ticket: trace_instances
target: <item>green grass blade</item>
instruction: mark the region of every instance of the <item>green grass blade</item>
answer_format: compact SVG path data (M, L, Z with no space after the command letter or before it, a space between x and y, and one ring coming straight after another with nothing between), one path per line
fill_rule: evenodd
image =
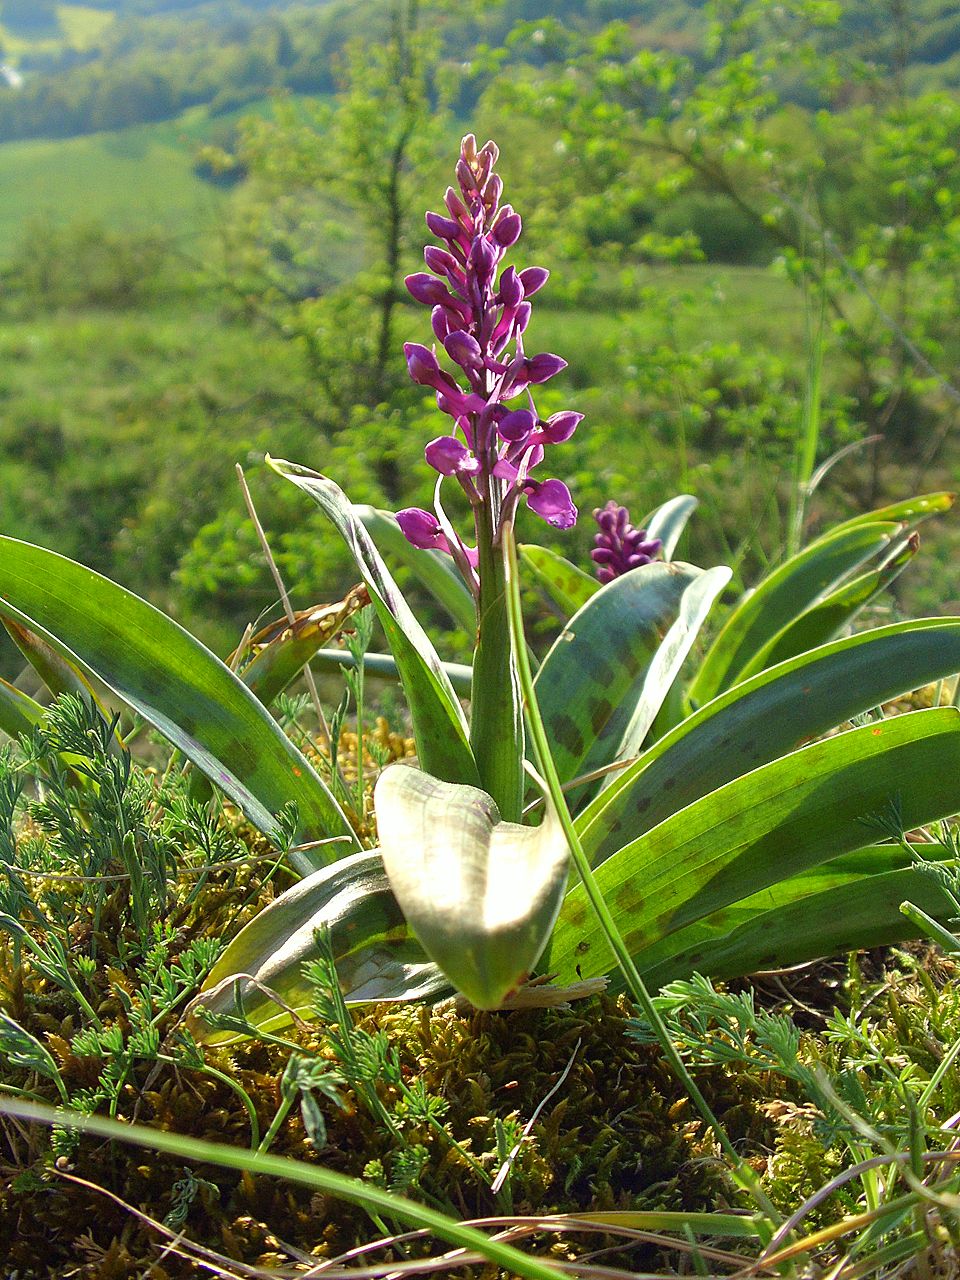
M947 919L952 906L933 878L917 874L915 860L898 846L871 846L837 858L720 910L674 934L661 945L647 949L640 968L651 985L658 986L696 971L715 978L731 978L767 968L790 966L831 954L895 943L920 936L923 930L902 915L899 906L908 896L934 918Z
M505 1272L533 1280L561 1280L567 1273L431 1208L361 1180L311 1163L190 1137L132 1122L126 1122L0 1097L0 1114L14 1116L24 1122L54 1126L171 1155L181 1160L234 1169L305 1186L317 1192L359 1205L368 1211L414 1228L428 1230L437 1238L481 1256Z
M473 597L449 556L441 552L415 548L405 538L393 514L359 503L353 510L379 548L393 556L412 572L415 576L469 636L476 631L476 609Z
M339 487L322 475L286 461L267 458L271 468L312 497L330 519L349 548L364 579L396 663L411 712L420 763L426 771L446 781L479 785L477 767L468 740L468 730L463 711L435 650L395 584L378 551L350 503Z
M573 616L600 588L599 581L551 549L534 544L524 544L517 547L525 567L532 575L536 583L567 618Z
M706 571L680 562L647 564L603 586L569 622L545 658L534 683L559 776L563 782L636 752L657 713L717 594L729 580L730 571L722 567Z
M598 862L688 804L737 777L764 764L889 699L960 670L960 619L928 619L890 625L840 640L757 675L714 700L659 740L638 762L614 778L610 786L580 814L576 823L591 859Z
M663 542L662 555L663 561L670 561L685 527L698 504L698 500L692 495L680 494L659 506L637 523L635 527L646 530L648 538L658 538Z
M330 791L256 698L221 661L181 627L150 604L93 571L52 552L6 537L0 537L0 592L4 613L9 613L85 674L93 674L153 725L239 806L253 825L268 835L276 831L275 814L286 805L296 804L302 841L345 835L356 848L356 837ZM296 856L301 867L309 870L336 857L343 845Z
M884 815L897 800L905 830L960 811L960 710L950 707L915 713L868 725L814 744L734 780L674 815L603 862L594 875L617 920L631 953L642 966L644 952L681 928L815 865L864 846L871 838L870 822ZM613 954L589 909L582 884L567 894L554 935L548 966L565 981L602 974L614 965Z
M796 617L838 588L845 578L871 559L887 550L893 538L902 532L900 524L871 522L834 533L792 557L736 605L706 656L688 693L693 706L700 706L735 683L754 655Z
M259 913L232 940L212 970L195 1002L219 1014L233 1012L237 984L229 981L232 975L243 974L257 981L239 981L245 1016L256 1026L272 1030L292 1020L256 983L261 983L277 993L299 1016L309 1016L311 990L303 975L303 964L319 957L314 938L316 929L328 926L339 978L346 998L352 1002L429 999L449 990L449 984L428 960L409 928L392 892L378 851L364 851L340 860L336 865L313 873L283 893ZM197 1022L194 1030L200 1039L218 1039L218 1035Z

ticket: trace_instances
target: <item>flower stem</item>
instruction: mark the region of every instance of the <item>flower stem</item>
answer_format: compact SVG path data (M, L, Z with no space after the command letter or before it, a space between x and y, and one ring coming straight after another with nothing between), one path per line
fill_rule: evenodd
M771 1223L779 1224L781 1217L764 1192L754 1172L738 1154L683 1061L656 1006L645 985L597 883L568 809L537 701L524 638L516 549L512 526L504 528L502 557L508 616L523 702L540 772L546 783L564 831L573 861L611 949L616 957L633 1000L654 1032L666 1059L732 1165L733 1177L748 1192Z
M503 821L520 822L522 809L524 748L522 708L515 656L512 650L506 595L504 565L500 550L494 543L494 522L490 502L482 502L477 507L477 520L480 592L478 604L478 626L473 668L470 738L482 786L496 801Z

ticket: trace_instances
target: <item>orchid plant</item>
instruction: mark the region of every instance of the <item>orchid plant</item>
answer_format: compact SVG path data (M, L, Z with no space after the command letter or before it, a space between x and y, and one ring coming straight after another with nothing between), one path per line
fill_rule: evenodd
M303 963L315 956L315 931L328 929L345 995L352 1000L425 998L455 987L480 1007L496 1008L537 969L569 985L628 963L654 985L692 972L727 976L908 936L915 927L898 909L906 897L937 919L952 911L932 877L914 877L903 843L890 838L891 813L907 830L960 812L960 711L949 705L886 719L874 710L894 696L960 671L960 619L925 619L850 634L851 621L917 554L916 525L951 506L952 494L927 494L848 520L789 557L742 599L720 604L732 573L674 560L678 538L696 503L688 494L671 499L636 524L616 501L599 511L593 575L543 547L514 544L514 521L521 502L558 530L571 526L577 511L563 481L535 476L550 447L570 439L582 417L572 409L540 418L535 390L564 367L555 354L526 355L523 338L546 270L502 265L521 232L520 216L503 201L495 147L467 136L443 214L428 214L427 271L407 279L412 297L429 306L437 348L408 344L410 376L433 390L452 427L425 446L426 460L437 474L433 512L411 508L394 515L354 506L332 480L288 461L270 465L321 505L352 553L364 585L353 604L305 611L236 674L162 613L112 582L48 551L0 537L0 616L51 689L81 688L92 698L96 679L152 723L268 837L294 820L287 861L303 878L250 922L227 946L200 999L208 1012L240 1030L281 1022L310 1008ZM374 606L391 653L370 659L399 678L409 706L419 763L385 769L375 791L380 849L363 849L332 792L268 712L272 701L364 599ZM477 641L471 669L445 665L401 593L380 552L403 559ZM518 580L520 570L548 594L568 619L534 675L523 633ZM0 727L16 734L44 715L43 708L11 686L0 685ZM458 533L441 503L445 480L463 489L473 528ZM690 660L702 629L715 610L724 614L696 663Z

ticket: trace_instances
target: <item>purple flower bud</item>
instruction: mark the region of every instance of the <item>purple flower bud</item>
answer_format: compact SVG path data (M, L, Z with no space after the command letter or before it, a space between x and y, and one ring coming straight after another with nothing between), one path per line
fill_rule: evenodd
M467 209L452 187L448 187L445 193L444 202L452 218L457 221L462 223L465 228L472 226L472 220Z
M528 298L538 291L546 282L550 274L547 269L539 267L529 267L519 272L519 278L524 290L524 296Z
M443 239L456 241L461 238L466 240L466 234L461 226L457 223L436 213L428 212L426 216L426 223L430 231L435 235Z
M457 163L455 171L459 184L464 195L469 201L476 191L476 178L470 165L464 159L460 159Z
M477 160L487 166L487 171L491 170L497 163L500 154L498 145L492 140L488 140L477 152Z
M532 307L529 302L525 301L518 306L514 326L515 333L522 334L526 329L532 313Z
M524 485L527 495L528 506L549 524L559 529L571 528L576 522L578 513L567 487L561 480L550 479L543 482L529 481Z
M523 287L513 266L509 266L500 276L499 300L505 307L512 308L518 307L524 297Z
M478 280L482 283L486 283L495 272L497 261L497 252L495 248L485 236L477 236L473 241L470 251L469 259L476 273Z
M441 372L440 368L435 356L428 348L416 343L404 343L404 351L411 379L420 385L435 387Z
M483 198L484 206L490 214L496 209L502 194L503 188L503 184L502 179L495 173L489 177L484 187L483 194Z
M444 342L455 323L448 312L443 306L437 305L431 313L431 324L435 335L440 342Z
M462 279L462 273L456 258L449 252L436 246L427 246L424 250L424 259L427 266L435 274L445 276L449 279L455 280Z
M526 440L535 429L536 421L534 414L529 409L520 409L507 413L498 424L498 431L502 438L512 443Z
M405 537L410 544L419 549L436 549L449 552L449 544L436 518L432 513L416 508L400 510L396 514L396 519Z
M404 283L410 293L415 300L423 304L432 306L444 303L450 300L451 296L446 287L435 277L424 273L417 273L405 277Z
M458 474L475 475L480 471L480 464L462 442L451 436L445 436L433 440L426 446L425 455L427 463L442 475L453 476Z
M474 134L468 133L461 139L460 157L469 163L476 159L477 152L476 139Z
M599 527L591 557L597 566L595 573L599 581L605 584L637 567L651 562L662 549L661 539L648 539L645 530L637 529L630 523L628 510L611 499L603 509L596 509L593 513Z
M525 361L527 382L533 384L542 384L567 367L567 362L558 356L548 353L541 353Z
M505 216L501 216L497 221L492 231L493 239L503 248L511 247L519 238L522 228L521 217L517 214L512 212ZM510 207L505 205L505 209Z
M478 370L483 367L483 353L479 343L473 336L461 329L448 334L444 341L444 346L451 359L467 372Z

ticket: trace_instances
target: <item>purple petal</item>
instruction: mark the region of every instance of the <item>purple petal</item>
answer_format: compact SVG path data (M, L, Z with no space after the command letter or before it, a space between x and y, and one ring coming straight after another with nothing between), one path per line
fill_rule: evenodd
M546 282L550 274L547 269L539 267L527 267L519 273L519 278L524 290L525 297L530 297L540 289Z
M433 440L426 446L425 455L427 463L442 475L449 476L460 474L478 474L481 465L462 442L451 436L445 436Z
M541 434L545 441L552 444L556 444L564 442L571 438L584 415L573 411L564 411L552 415L543 425Z
M559 529L571 528L576 522L578 513L567 487L561 480L550 479L543 482L529 481L527 502L529 507L549 524Z
M505 458L499 458L492 468L492 474L496 477L507 481L512 484L517 480L519 473L518 467Z
M525 440L534 431L536 424L535 416L529 409L520 409L507 413L498 424L498 431L502 438L512 443Z
M540 384L545 382L567 367L567 362L558 356L548 353L542 353L526 360L526 374L528 383Z

